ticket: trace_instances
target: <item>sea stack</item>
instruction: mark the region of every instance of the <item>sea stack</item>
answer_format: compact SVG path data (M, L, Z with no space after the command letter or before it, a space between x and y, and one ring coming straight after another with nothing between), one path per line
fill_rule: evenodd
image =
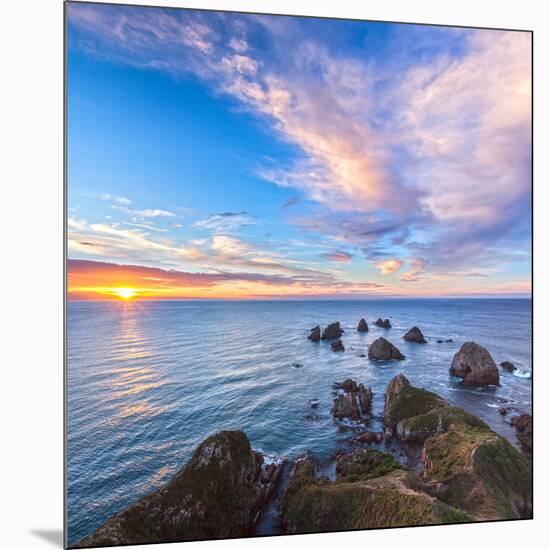
M331 343L331 347L332 351L336 352L345 351L345 347L343 345L341 340L339 339L335 340L334 339Z
M369 346L368 355L369 359L382 361L397 360L402 360L406 357L401 353L397 347L384 338L382 337L376 340Z
M368 325L366 321L362 318L359 322L357 329L358 332L368 332Z
M322 340L332 339L336 339L341 337L343 332L340 326L340 322L336 322L331 324L326 327L322 334Z
M405 341L423 344L427 343L427 342L423 335L421 331L418 327L414 326L406 333L403 337Z
M307 337L313 342L317 342L320 340L321 336L320 328L321 327L317 326L313 328L312 327L310 335Z
M493 359L488 351L483 347L474 342L465 342L460 349L454 356L450 370L450 375L460 378L465 385L474 386L499 385L499 371Z
M387 329L391 328L391 324L389 320L389 319L382 320L381 318L378 318L375 322L374 324L379 327Z

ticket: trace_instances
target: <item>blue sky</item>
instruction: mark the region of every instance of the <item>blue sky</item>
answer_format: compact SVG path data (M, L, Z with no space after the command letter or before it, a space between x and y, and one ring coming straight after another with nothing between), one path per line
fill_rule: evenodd
M201 297L520 295L530 294L531 104L530 34L525 33L118 6L73 3L68 6L69 267L70 289L74 297L108 296L113 285L133 287L137 295L172 298Z

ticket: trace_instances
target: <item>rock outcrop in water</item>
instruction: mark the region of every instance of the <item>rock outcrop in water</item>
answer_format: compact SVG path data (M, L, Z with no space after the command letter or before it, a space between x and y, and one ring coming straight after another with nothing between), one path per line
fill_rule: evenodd
M260 511L272 493L279 479L281 465L265 464L262 455L253 451L246 435L241 431L222 431L206 439L197 449L188 463L162 488L142 498L122 512L114 516L78 544L79 547L144 544L205 539L216 539L249 535Z
M515 372L517 369L512 363L508 361L503 361L505 362L500 363L501 368L511 373Z
M308 337L312 342L316 342L320 341L321 337L321 335L320 326L315 326L317 327L312 328Z
M497 367L489 352L483 347L473 342L465 342L454 356L449 372L453 376L460 378L465 385L474 386L499 385L499 372Z
M359 322L358 324L357 331L360 332L368 332L368 325L365 319L363 317Z
M322 334L322 340L332 339L336 339L342 337L343 332L338 321L327 326L324 330Z
M384 338L381 337L376 340L369 346L368 353L368 359L381 361L398 360L402 360L406 357L401 353L397 347Z
M387 329L389 329L391 328L391 324L389 320L389 319L382 320L381 318L378 318L375 322L374 324L379 327Z
M421 331L418 327L414 326L406 333L403 337L405 341L423 344L427 343L427 342L423 335Z
M373 393L370 387L367 390L363 384L358 384L349 378L342 383L333 386L340 391L334 400L331 412L334 417L340 420L347 418L351 420L358 421L368 417L371 407L373 397Z
M337 352L341 352L345 351L345 348L342 342L342 340L338 339L337 340L333 340L331 343L331 347L332 351Z

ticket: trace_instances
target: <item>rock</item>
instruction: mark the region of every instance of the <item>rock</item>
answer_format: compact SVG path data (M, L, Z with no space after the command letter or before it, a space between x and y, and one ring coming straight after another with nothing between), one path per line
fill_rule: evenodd
M369 346L368 354L369 359L374 360L388 361L391 360L402 360L406 357L402 355L398 348L382 337L376 340Z
M499 414L503 416L506 416L508 414L509 410L509 408L507 407L500 407L498 410Z
M391 328L391 324L389 320L389 319L382 320L381 318L378 318L375 322L374 324L379 327L388 329Z
M427 343L422 333L418 327L414 326L403 336L404 340L408 342L412 342L424 344Z
M505 361L500 364L500 365L502 369L512 373L518 369L512 363L508 361Z
M422 453L425 467L423 479L431 484L440 483L447 488L440 496L441 500L470 514L478 521L528 518L532 517L532 471L528 460L505 439L487 428L458 426L444 433L430 437L425 441Z
M444 343L444 341L440 339L438 339L437 342L438 344L443 343Z
M366 321L362 318L359 322L357 329L360 332L368 332L368 325Z
M348 418L355 421L359 421L369 416L373 397L373 393L370 387L367 390L362 383L358 385L355 381L348 379L340 384L334 386L344 391L344 393L337 395L334 400L331 412L334 417L340 420L344 418Z
M471 516L440 501L423 491L414 473L401 465L390 455L373 450L362 451L349 455L342 455L337 458L337 480L331 481L316 479L312 476L290 481L281 506L286 533L304 533L433 524L452 523L471 521Z
M345 351L345 347L343 345L341 340L339 339L338 339L331 342L331 347L332 351L336 352Z
M313 342L318 342L321 338L320 326L317 326L313 328L312 327L310 335L307 337Z
M474 428L489 429L488 426L476 417L457 407L445 406L433 409L426 413L403 419L396 425L396 436L402 441L422 443L430 437L454 429L462 429L469 426Z
M385 394L384 423L386 427L395 428L400 421L409 418L429 412L433 409L447 405L446 401L436 394L423 389L412 386L404 375L399 374L389 382Z
M313 408L317 408L319 406L320 400L315 398L314 399L310 399L308 402L309 406Z
M516 429L516 434L522 449L527 456L532 456L533 436L532 416L528 414L522 414L512 418L511 423Z
M303 366L303 364L299 363L294 363L291 365L295 368L302 368Z
M322 340L332 339L336 339L342 337L343 332L338 321L327 326L324 330L322 334Z
M163 487L143 497L123 511L113 516L95 531L80 542L78 547L128 545L239 537L249 535L259 511L272 493L280 476L281 464L274 469L264 462L262 455L253 451L245 434L241 431L222 431L208 438L197 448L189 462ZM266 482L267 475L271 481Z
M369 444L374 443L381 443L384 438L384 434L381 432L375 432L368 430L354 438L357 442Z
M306 415L304 416L304 420L311 421L320 421L321 419L322 418L318 415L312 414L308 415Z
M361 358L366 358L366 355L363 353L362 353L358 356Z
M499 372L493 359L487 350L474 342L466 342L455 355L449 371L451 375L462 379L462 382L466 385L474 386L499 385Z
M445 342L448 343L452 343L453 341L453 339L446 339Z

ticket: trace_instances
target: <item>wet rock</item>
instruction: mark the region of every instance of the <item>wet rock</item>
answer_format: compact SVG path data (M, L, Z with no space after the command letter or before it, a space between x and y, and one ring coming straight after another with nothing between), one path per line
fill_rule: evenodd
M391 324L389 320L389 319L382 320L381 318L378 318L375 322L374 324L379 327L387 329L391 328Z
M222 431L206 439L196 450L191 459L168 483L158 490L143 497L123 511L115 515L77 545L81 547L90 547L146 544L181 541L241 537L250 534L255 520L272 493L280 475L280 465L272 466L265 463L261 454L253 451L245 434L240 431Z
M438 344L443 343L444 343L444 341L440 339L438 339L437 342Z
M368 325L366 321L362 318L359 322L357 329L360 332L368 332Z
M420 343L423 344L427 343L427 342L422 333L418 327L414 326L403 336L404 340L408 342Z
M451 375L462 379L462 382L466 385L474 386L499 385L499 372L497 367L489 352L483 347L473 342L466 342L455 355L449 371Z
M366 354L362 353L358 356L361 358L366 358Z
M305 415L304 418L305 420L310 421L320 421L321 419L322 418L318 415L312 414L308 415Z
M338 321L327 326L324 330L322 334L322 340L332 339L336 339L342 337L343 332Z
M533 436L533 427L532 416L528 414L522 414L512 418L511 423L516 429L516 433L517 437L520 442L522 449L528 456L532 456Z
M339 339L338 339L331 342L331 348L333 352L341 352L345 351L345 347L343 345L342 341Z
M453 339L446 339L445 342L448 343L452 343L453 341Z
M334 417L340 420L347 417L351 420L358 421L363 419L369 415L372 403L373 393L370 387L368 389L362 384L358 384L350 379L348 379L340 384L335 384L336 388L340 389L343 393L338 394L334 400L331 412Z
M393 360L402 360L406 357L400 352L398 348L382 337L376 340L369 346L368 355L369 359L374 360L386 361Z
M517 369L512 363L508 361L505 361L500 364L500 365L502 369L512 373L516 371Z
M384 438L384 434L381 432L375 432L368 430L354 438L357 442L369 444L374 443L381 443Z
M302 368L304 365L300 363L294 363L291 365L295 368Z
M312 328L309 336L307 337L313 342L318 342L321 338L320 326L315 326L317 327Z
M308 402L309 406L313 408L317 408L319 406L320 400L315 398L314 399L310 399Z

